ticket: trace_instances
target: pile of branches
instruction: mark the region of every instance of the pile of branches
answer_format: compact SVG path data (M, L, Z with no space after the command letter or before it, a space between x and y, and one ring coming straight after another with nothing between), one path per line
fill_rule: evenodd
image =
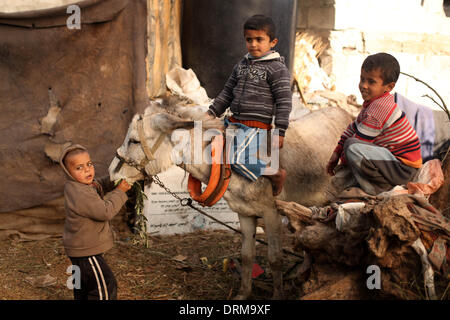
M440 244L446 252L450 239L450 222L428 203L425 198L411 195L398 195L383 198L359 199L360 203L347 203L353 210L344 210L345 205L338 201L326 207L320 208L308 208L294 202L277 201L278 211L289 219L289 226L295 237L295 249L309 256L308 262L315 264L336 266L336 271L339 266L365 274L368 266L376 266L381 272L381 289L376 291L376 298L385 299L411 299L428 298L433 299L445 297L448 286L448 261L441 256L433 259L430 253L434 245ZM367 282L358 280L347 289L362 292L367 289ZM424 289L422 294L410 288L414 278ZM435 286L435 277L445 281L443 290Z

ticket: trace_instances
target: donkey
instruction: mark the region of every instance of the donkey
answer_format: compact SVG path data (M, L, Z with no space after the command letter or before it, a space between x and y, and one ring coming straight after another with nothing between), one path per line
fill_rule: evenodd
M109 171L111 180L125 179L130 183L162 172L176 164L202 182L208 183L211 166L206 162L193 164L183 160L178 162L173 159L181 149L186 148L194 154L195 142L193 142L195 121L203 119L204 113L198 112L195 108L173 105L163 105L153 101L145 110L144 115L134 115L123 144L117 150L116 156L110 164ZM312 112L291 123L284 140L284 146L279 153L279 163L288 173L282 192L276 198L281 200L298 202L306 206L325 204L330 186L330 179L325 170L326 164L341 134L351 120L351 116L340 108L330 107ZM281 217L276 208L270 180L264 176L253 182L238 174L233 173L227 190L223 196L231 209L238 214L242 236L242 269L240 290L235 299L247 299L251 293L252 285L252 271L255 255L255 235L258 218L263 218L268 245L268 261L273 277L273 299L283 298L282 257L282 245L281 240L282 228ZM201 121L203 130L214 128L223 129L223 121L218 119ZM147 146L156 146L153 151L153 158L148 160L140 139L145 139ZM177 140L177 133L182 129L189 132L190 139ZM208 145L208 141L203 141L201 148L195 152L203 152Z

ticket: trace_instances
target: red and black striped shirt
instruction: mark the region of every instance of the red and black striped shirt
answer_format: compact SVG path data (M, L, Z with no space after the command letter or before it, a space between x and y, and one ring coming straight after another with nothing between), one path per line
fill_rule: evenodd
M394 96L386 92L384 95L363 103L363 108L356 120L349 125L342 135L335 150L338 154L342 153L345 140L350 137L354 137L388 149L394 156L407 165L416 168L420 168L422 164L421 149L420 142L418 136L406 117L404 112L398 108L394 100Z

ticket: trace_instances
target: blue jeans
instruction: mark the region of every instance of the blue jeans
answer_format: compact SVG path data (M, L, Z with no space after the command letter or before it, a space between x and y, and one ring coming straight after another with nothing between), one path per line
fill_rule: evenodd
M252 181L256 181L263 173L267 166L267 162L263 160L258 156L261 151L262 147L267 147L267 130L259 128L252 128L240 123L233 123L226 119L225 120L225 126L227 127L231 124L238 129L235 132L231 149L228 155L227 161L230 163L232 169L238 173Z

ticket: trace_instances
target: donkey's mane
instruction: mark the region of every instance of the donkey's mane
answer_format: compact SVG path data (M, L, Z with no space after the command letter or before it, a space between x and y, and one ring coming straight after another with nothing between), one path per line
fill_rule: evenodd
M178 117L184 120L191 121L198 121L202 120L203 129L219 129L219 130L223 129L223 121L218 118L210 120L204 120L205 111L201 106L191 105L185 105L185 101L181 100L175 96L169 96L161 98L159 101L152 101L148 108L150 108L152 114L157 113L163 113Z
M198 120L203 114L202 110L198 106L192 105L185 105L185 102L179 98L175 96L166 96L162 98L151 102L150 107L153 113L166 113L174 116L179 117L185 120Z

